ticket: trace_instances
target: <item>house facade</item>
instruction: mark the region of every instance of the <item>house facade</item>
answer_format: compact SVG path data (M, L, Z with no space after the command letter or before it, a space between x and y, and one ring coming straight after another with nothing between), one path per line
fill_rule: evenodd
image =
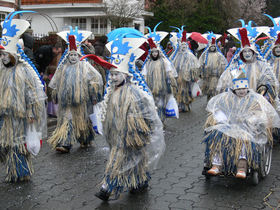
M106 34L112 30L111 24L105 13L105 5L102 0L21 0L21 10L30 10L38 12L36 13L32 14L26 13L21 17L29 21L34 34L46 34L50 32L56 32L69 29L69 25L73 27L78 26L80 30L85 30L92 31L95 36L101 36ZM153 14L146 11L142 18L136 18L132 20L128 27L137 27L140 31L144 32L144 17L152 15Z
M7 15L8 14L18 9L20 1L18 0L0 0L0 22L2 22L5 18Z

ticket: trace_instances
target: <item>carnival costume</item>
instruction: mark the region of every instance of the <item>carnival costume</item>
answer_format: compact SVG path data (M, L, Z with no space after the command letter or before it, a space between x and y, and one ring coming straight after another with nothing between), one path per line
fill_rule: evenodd
M216 89L218 81L221 75L224 71L227 65L227 61L226 59L220 51L216 44L216 39L220 35L214 35L213 33L209 33L207 37L209 42L210 42L207 47L199 58L200 67L201 69L200 74L203 80L202 92L206 95L208 100L212 97L216 95Z
M270 66L259 54L254 48L251 44L248 38L248 32L246 28L241 28L243 29L238 29L238 33L241 38L242 47L234 57L224 73L220 77L217 87L217 92L223 92L232 86L230 71L238 67L238 63L241 59L244 63L244 68L246 72L246 76L249 81L249 85L251 89L263 95L275 106L275 99L278 94L279 84ZM252 58L249 60L244 59L244 52L249 50L253 53Z
M69 151L74 143L79 142L82 147L90 146L94 138L94 133L89 116L93 111L93 105L101 100L102 94L103 84L101 76L88 61L78 61L75 63L70 63L70 57L71 53L76 53L80 48L81 42L87 38L92 32L80 31L76 28L74 32L71 27L71 31L64 31L57 34L69 43L69 48L62 58L52 79L48 87L53 88L52 97L59 104L58 112L57 127L48 141L57 151L64 152L69 152ZM81 54L79 51L78 55L80 58ZM77 40L78 47L75 45Z
M148 35L149 39L148 40L150 47L150 54L145 61L143 69L141 73L145 76L147 84L153 95L160 119L164 122L165 118L165 111L168 100L172 95L172 89L176 87L176 79L175 79L177 72L173 65L165 54L160 45L160 41L168 34L166 32L155 32L154 30L155 36L151 31ZM156 38L158 35L160 38L158 41ZM153 54L158 54L155 58ZM161 34L166 33L166 35ZM153 38L155 41L154 43Z
M24 53L19 44L19 38L30 25L26 20L13 19L13 17L24 12L33 12L31 11L20 11L11 13L7 16L5 20L1 23L3 30L2 38L0 40L0 53L8 55L10 59L9 63L4 63L3 55L0 64L0 101L0 160L5 164L6 170L6 181L12 182L29 180L33 172L31 157L31 153L28 148L27 138L40 142L40 138L45 137L46 131L46 117L45 102L46 96L43 89L43 86L40 80L38 71ZM28 130L31 131L38 133L38 139L28 136Z
M143 50L140 54L136 52L146 39L137 37L133 38L124 38L125 34L120 36L106 45L111 53L111 61L113 65L110 72L110 76L104 100L101 104L103 113L101 118L104 120L103 127L105 136L110 148L110 155L107 164L101 190L95 195L102 200L108 200L110 195L114 193L117 197L120 192L127 190L134 192L143 190L148 186L148 182L151 178L149 173L151 166L156 164L164 151L165 147L162 124L158 116L153 99L143 79L139 78L139 75L135 73L134 61L143 54ZM116 84L113 74L119 75L122 79L119 84ZM128 36L133 37L133 34Z
M239 69L232 69L232 72L235 72L233 81L233 85L231 89L212 98L207 105L206 109L210 114L205 125L205 136L203 141L206 145L205 158L205 166L213 166L207 173L214 175L223 172L228 175L236 174L236 177L242 178L246 178L247 167L256 170L260 168L262 151L261 145L268 144L271 148L273 143L271 131L271 128L278 127L280 126L280 120L275 110L269 102L261 95L248 88L249 84L244 72ZM242 89L248 92L243 96L238 96L236 91Z
M268 46L267 46L263 56L271 66L276 77L278 82L280 82L280 53L279 55L280 47L280 29L279 22L277 26L277 24L275 20L270 16L265 14L267 16L271 19L274 25L273 27L268 27L266 31L264 32L270 39L270 40L266 42ZM279 96L279 91L278 93L278 98Z
M178 74L177 81L177 87L178 85L177 91L175 97L178 103L179 110L184 111L190 111L190 104L191 104L193 100L191 92L192 83L196 81L198 79L199 65L198 59L196 57L189 49L186 37L186 31L182 32L178 32L183 34L182 35L181 43L178 42L178 45L176 49L171 57L171 59L175 67Z

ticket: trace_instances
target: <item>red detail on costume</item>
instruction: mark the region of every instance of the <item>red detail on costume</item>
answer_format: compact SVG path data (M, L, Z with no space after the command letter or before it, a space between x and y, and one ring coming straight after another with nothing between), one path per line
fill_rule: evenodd
M173 51L173 48L171 49L167 52L167 56L168 55Z
M275 43L275 45L278 44L280 44L280 33L278 33L278 35L277 39Z
M246 28L242 28L240 29L239 30L239 31L241 38L242 47L244 48L245 46L249 46L250 48L250 44L247 34L247 29Z
M261 40L266 40L270 38L267 36L265 37L258 38L256 42L260 41Z
M93 60L93 61L107 69L116 68L118 67L108 62L97 56L93 54L89 54L84 56L80 59L80 61L86 58L89 58Z
M144 42L139 48L145 51L145 53L138 59L140 59L144 62L145 61L147 56L148 56L149 52L148 46L147 42Z
M1 44L0 46L0 50L3 50L1 49L5 50L5 49Z
M157 48L152 38L150 38L149 37L148 42L150 46L150 49Z
M189 49L191 49L192 51L192 47L190 41L186 42L188 43Z
M188 33L184 30L182 33L182 38L181 42L187 42L186 33Z
M216 38L212 38L212 40L211 44L214 45L215 45L216 41Z
M68 36L69 44L69 51L75 50L76 52L77 50L76 41L75 40L75 36L74 35L70 35Z

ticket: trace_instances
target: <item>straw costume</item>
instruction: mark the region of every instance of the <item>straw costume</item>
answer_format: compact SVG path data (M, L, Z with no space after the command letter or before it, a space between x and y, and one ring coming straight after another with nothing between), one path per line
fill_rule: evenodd
M182 33L182 37L181 42L179 45L171 56L171 59L175 67L178 74L177 83L177 87L178 85L177 91L175 95L178 105L180 111L190 111L190 104L192 103L193 99L191 93L191 89L192 83L196 81L198 79L199 65L198 59L196 57L190 50L187 42L186 35L186 31L181 31L178 33Z
M208 46L207 47L199 58L200 68L200 74L203 80L202 92L206 95L207 95L207 100L216 95L216 89L219 78L224 71L227 65L227 61L223 54L220 51L216 44L216 38L219 38L220 35L214 35L213 33L209 33L207 37L209 42Z
M165 110L169 97L173 94L172 89L176 88L176 78L177 74L176 70L173 65L165 54L160 45L160 41L168 34L165 32L157 32L152 33L148 34L149 39L148 40L150 47L150 53L145 62L142 72L141 72L145 77L147 84L153 95L156 106L157 107L159 116L163 123L165 119ZM154 42L153 39L156 40L157 36L160 37L159 40Z
M108 200L110 195L115 194L116 198L122 191L130 190L132 192L137 192L142 191L147 188L150 177L149 171L153 168L164 151L165 145L164 141L162 124L157 114L155 105L153 99L144 82L135 73L134 61L143 54L144 50L139 54L139 48L145 40L137 36L134 39L131 33L127 39L122 35L105 45L111 53L111 61L113 65L110 71L110 75L104 100L101 104L103 113L101 118L104 120L103 127L105 136L110 148L110 155L107 164L101 190L95 195L102 200Z
M248 32L247 28L242 28L238 29L238 33L241 38L242 48L238 52L226 70L221 76L218 83L217 88L217 92L222 92L228 89L232 85L230 73L230 69L238 68L237 67L240 60L244 62L244 68L246 72L246 76L249 81L249 85L251 89L265 96L270 102L275 107L275 99L278 94L279 84L271 68L268 63L264 60L254 48L254 44L249 42L253 42L253 38L249 39L249 35L251 31L250 27ZM251 56L250 60L245 60L244 53L248 54L246 53L251 52L252 56Z
M247 167L256 170L259 168L261 163L260 159L262 152L260 145L267 144L272 147L273 141L272 139L271 128L275 127L279 127L279 118L275 110L269 102L264 97L259 94L255 93L252 89L248 89L249 83L243 71L239 69L232 69L234 79L232 88L227 92L225 92L213 97L209 102L206 109L210 113L205 125L205 136L203 141L206 145L205 158L205 164L212 167L208 172L209 174L216 175L223 171L226 174L231 175L232 174L239 178L246 178ZM242 96L238 95L239 90L246 91Z
M13 19L13 17L21 13L30 11L20 11L11 13L7 16L5 20L1 23L3 30L2 38L0 40L0 53L2 54L0 62L0 112L0 161L4 163L6 168L6 181L11 182L29 180L33 172L31 158L31 154L25 145L27 134L27 130L31 127L39 136L34 140L38 141L45 136L46 127L46 112L44 103L46 96L43 90L43 86L39 78L39 73L31 62L24 53L19 44L19 38L30 25L26 20Z
M280 82L280 28L279 23L277 24L275 20L270 16L266 14L264 15L268 16L271 19L274 25L273 27L268 27L268 31L267 29L264 33L271 39L267 42L271 44L269 44L265 52L264 53L264 57L271 66L276 77L278 82ZM279 91L278 93L278 98L279 96Z
M69 151L74 143L79 142L81 147L89 147L94 139L94 134L91 122L89 116L93 111L93 105L101 100L103 86L102 77L87 60L79 61L81 56L80 49L80 43L92 33L85 31L80 31L76 28L75 32L72 30L58 33L58 35L65 39L69 45L69 50L64 55L49 85L49 87L53 89L52 96L59 106L58 113L57 127L48 141L56 150L64 153ZM76 55L78 60L71 62L71 56Z

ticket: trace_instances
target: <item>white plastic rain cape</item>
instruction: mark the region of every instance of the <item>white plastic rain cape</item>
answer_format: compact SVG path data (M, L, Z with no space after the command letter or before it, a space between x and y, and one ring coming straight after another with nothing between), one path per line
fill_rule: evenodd
M252 62L244 64L244 69L246 73L246 77L248 78L249 82L249 87L255 91L262 85L268 85L273 89L277 91L278 89L279 91L279 84L269 64L265 61L256 59ZM235 73L234 73L238 68L238 62L234 62L230 64L230 65L224 72L221 76L218 82L217 89L218 92L222 92L232 87L232 78L234 78Z
M208 104L206 110L212 114L216 123L216 124L205 129L206 132L217 130L225 134L230 137L237 139L246 140L256 143L260 144L264 144L267 142L266 129L271 128L280 127L280 120L277 113L273 107L264 97L259 94L255 93L253 90L249 90L248 94L244 97L239 97L231 91L219 94L211 99Z
M165 145L162 126L161 122L156 111L153 99L145 92L135 85L128 83L118 88L110 95L107 107L106 118L104 124L103 123L104 134L111 149L110 161L108 159L107 173L116 175L119 174L128 173L135 168L142 169L149 167L150 168L154 168L165 149Z

